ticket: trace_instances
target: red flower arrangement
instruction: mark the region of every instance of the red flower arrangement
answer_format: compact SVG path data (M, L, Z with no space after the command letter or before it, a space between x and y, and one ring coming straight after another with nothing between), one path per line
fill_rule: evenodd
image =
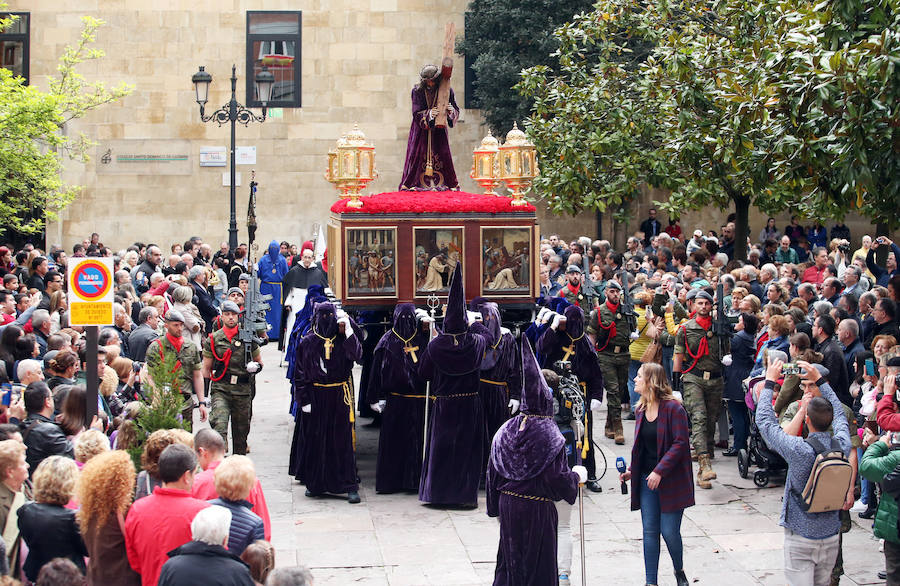
M347 208L348 199L342 199L334 203L330 208L333 213L383 214L410 213L490 213L535 212L535 207L530 204L515 207L511 205L511 198L500 196L493 196L456 191L398 191L360 197L364 205L360 208Z

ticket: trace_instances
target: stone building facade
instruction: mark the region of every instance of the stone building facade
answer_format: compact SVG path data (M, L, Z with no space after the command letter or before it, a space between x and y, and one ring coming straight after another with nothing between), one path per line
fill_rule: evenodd
M395 190L399 184L410 122L410 91L423 64L440 62L445 23L453 22L461 35L468 0L156 0L8 0L10 11L29 13L30 82L44 89L64 47L78 39L83 14L104 19L94 44L107 55L80 68L85 77L112 85L125 81L136 86L132 94L118 103L107 105L70 125L66 132L83 132L97 142L87 165L67 163L65 181L84 187L80 197L47 228L47 244L70 246L96 230L106 244L118 250L135 241L154 241L165 247L194 234L214 243L226 240L229 212L228 166L201 166L201 157L214 159L229 146L229 127L201 122L191 77L202 64L213 77L207 113L230 100L230 65L237 64L238 102L247 103L248 60L265 55L282 91L298 75L300 106L273 109L264 123L238 127L236 144L256 161L238 165L237 212L240 241L246 241L246 211L250 170L255 170L258 184L258 241L275 239L298 242L312 237L314 224L326 222L336 192L323 176L328 149L356 122L376 148L379 177L369 186L369 193ZM486 132L478 111L464 108L459 124L450 131L451 147L462 190L478 192L478 187L468 176L472 151ZM251 15L263 22L280 11L299 15L299 38L293 51L275 41L261 46L252 40ZM597 236L597 214L588 211L575 218L557 218L542 210L539 215L543 233ZM724 212L707 210L683 216L683 228L718 227ZM462 58L457 59L453 85L461 107L465 102ZM649 194L622 231L633 232L648 206ZM751 219L751 235L758 231L766 219L756 212ZM601 224L604 238L613 237L609 213Z

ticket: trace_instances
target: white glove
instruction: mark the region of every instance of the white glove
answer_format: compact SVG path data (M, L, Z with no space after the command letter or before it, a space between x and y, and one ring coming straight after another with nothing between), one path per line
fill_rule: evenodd
M637 340L640 336L641 335L637 332L632 332L629 336L630 339L633 340Z
M434 323L435 319L430 316L426 314L426 315L420 318L420 322L426 324L430 324Z
M504 327L501 326L500 331L501 335L511 334L511 332L508 328Z
M558 314L554 314L553 320L552 321L550 327L552 330L556 331L560 323L562 316Z
M354 335L354 331L351 324L349 316L345 315L337 321L339 324L344 323L344 335L348 338Z
M722 364L727 367L732 365L733 359L732 361L732 357L729 353L728 355L725 355L722 359Z
M371 409L376 412L378 413L382 413L386 404L386 400L379 400L378 402L370 405Z
M338 321L340 321L344 318L348 316L348 314L343 309L339 309L337 310L336 311L336 317Z
M301 407L301 411L305 413L311 413L311 404L306 404Z
M516 399L510 399L509 404L508 402L508 407L512 415L514 415L518 412L520 405L520 401Z
M550 309L546 307L542 307L539 311L534 321L535 324L540 324L544 322L548 314L552 313Z
M600 400L596 399L591 399L590 406L590 410L593 411L600 411L601 407L602 404Z
M257 373L260 369L260 367L259 363L255 361L250 361L252 362L247 363L246 368L248 373L253 374Z
M482 321L482 316L480 312L468 311L466 313L467 317L467 321L468 325L471 325L477 321Z
M414 313L417 319L424 319L428 317L429 317L429 315L427 311L421 308L416 308L418 309L415 309Z
M580 465L576 465L571 470L577 474L579 479L579 483L582 484L586 482L588 478L588 474L586 468Z

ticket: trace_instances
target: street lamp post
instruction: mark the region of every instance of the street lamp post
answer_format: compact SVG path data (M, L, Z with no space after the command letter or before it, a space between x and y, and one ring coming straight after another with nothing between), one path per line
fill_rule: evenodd
M226 123L230 123L230 208L229 235L228 240L230 249L234 251L238 245L236 214L236 164L235 159L236 123L240 123L247 127L253 121L262 123L266 120L267 103L270 99L272 88L274 84L274 75L264 66L254 79L259 100L262 105L262 116L257 115L236 100L236 66L232 65L231 98L229 102L209 115L205 115L205 106L208 100L209 88L213 77L205 70L204 66L200 66L198 72L192 76L196 94L196 100L200 107L201 120L205 122L214 121L220 126Z

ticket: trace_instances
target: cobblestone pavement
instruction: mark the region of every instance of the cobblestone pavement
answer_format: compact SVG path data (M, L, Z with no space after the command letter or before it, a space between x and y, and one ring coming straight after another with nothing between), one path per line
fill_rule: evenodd
M476 585L492 583L499 531L497 520L486 517L483 493L476 511L448 511L422 506L414 495L379 495L373 490L378 429L366 426L367 418L358 421L358 461L363 503L353 506L338 498L306 499L303 486L287 474L293 423L288 411L289 387L273 344L262 349L266 367L260 375L250 438L251 453L271 511L277 566L303 564L311 567L318 586L371 585ZM713 463L719 477L711 490L696 492L697 505L686 510L682 526L685 568L692 583L737 586L753 584L784 585L782 552L783 534L778 524L782 487L756 489L751 479L740 479L735 459L721 456L721 450ZM634 422L626 422L626 446L616 446L602 435L603 420L596 422L599 442L609 464L600 494L585 492L585 531L588 585L643 584L640 513L630 511L629 496L621 495L614 465L616 455L630 458ZM868 523L854 516L853 529L843 537L846 573L840 584L878 584L877 571L883 568L883 559ZM572 585L581 585L577 507L573 516L574 548ZM660 566L660 584L674 584L673 568L663 545Z

